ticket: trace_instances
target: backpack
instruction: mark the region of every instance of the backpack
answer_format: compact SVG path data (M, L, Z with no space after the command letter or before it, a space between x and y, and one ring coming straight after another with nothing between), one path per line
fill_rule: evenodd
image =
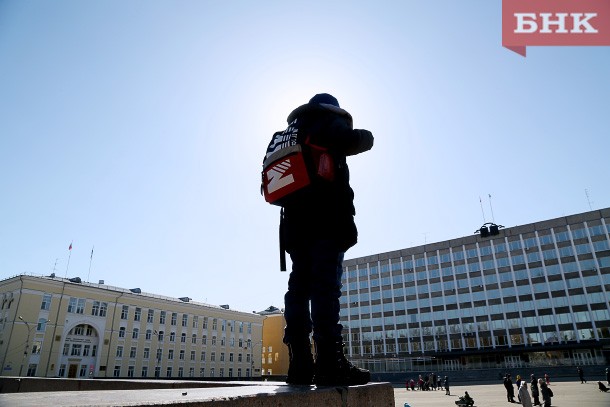
M320 181L334 181L334 167L332 156L328 153L328 149L311 143L311 134L304 129L303 123L296 117L285 130L274 133L268 145L264 159L261 177L261 192L267 202L273 205L283 206L305 194Z

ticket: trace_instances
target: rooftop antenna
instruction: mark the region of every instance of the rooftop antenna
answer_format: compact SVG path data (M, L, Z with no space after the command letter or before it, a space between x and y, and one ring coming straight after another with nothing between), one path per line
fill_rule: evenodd
M55 263L53 267L52 273L54 274L56 270L56 266L58 261L58 258L56 258Z
M492 223L495 223L494 215L493 210L491 199L491 194L488 194L489 202L492 218Z
M483 217L483 222L486 223L486 219L482 203L482 200L480 196L479 195L479 199L482 213Z
M587 189L585 189L585 193L587 200L590 210L594 210L592 208L592 204L590 199L589 194Z

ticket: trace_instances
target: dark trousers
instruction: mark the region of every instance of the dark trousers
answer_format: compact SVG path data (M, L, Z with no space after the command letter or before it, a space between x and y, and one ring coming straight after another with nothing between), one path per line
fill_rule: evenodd
M313 331L313 338L317 343L326 342L341 342L342 326L339 322L341 288L342 266L344 253L338 250L336 243L330 240L317 240L289 250L292 262L292 269L288 283L288 290L285 295L285 314L286 324L284 336L284 343L293 343L307 337Z

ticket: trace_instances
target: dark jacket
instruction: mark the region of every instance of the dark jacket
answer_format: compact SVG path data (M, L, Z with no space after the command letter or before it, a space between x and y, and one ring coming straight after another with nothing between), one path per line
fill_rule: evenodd
M357 231L354 221L355 210L353 202L354 194L349 182L349 169L345 157L366 151L373 146L373 136L369 131L352 129L352 117L347 111L333 106L316 104L306 104L294 110L288 117L288 124L297 119L299 128L299 137L309 137L310 143L327 149L331 157L334 170L334 181L316 180L315 185L297 200L284 205L283 237L286 250L290 252L291 248L298 247L315 239L326 239L336 241L339 251L345 251L357 242Z

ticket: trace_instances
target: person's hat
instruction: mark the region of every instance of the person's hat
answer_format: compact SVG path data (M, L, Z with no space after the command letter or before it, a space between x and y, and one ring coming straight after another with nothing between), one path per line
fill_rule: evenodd
M325 93L320 93L311 98L309 102L311 104L322 104L336 106L334 107L340 108L340 106L338 100L333 96L329 94Z

